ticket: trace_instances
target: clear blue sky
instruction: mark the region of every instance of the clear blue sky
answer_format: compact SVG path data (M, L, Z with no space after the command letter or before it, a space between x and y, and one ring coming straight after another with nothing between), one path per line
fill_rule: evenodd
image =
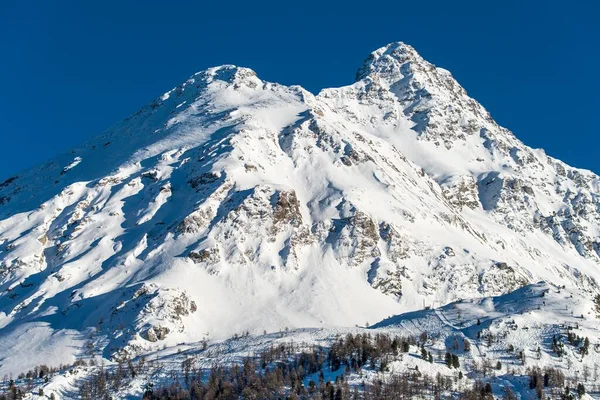
M575 166L600 171L598 124L600 101L600 8L595 1L388 1L337 2L331 1L203 2L159 1L54 1L0 0L0 180L83 142L132 113L195 72L211 66L229 63L253 68L262 79L288 84L298 84L315 93L322 88L350 84L363 59L374 49L399 39L413 45L426 59L451 71L468 92L486 107L499 123L509 128L528 145L545 148L548 153Z

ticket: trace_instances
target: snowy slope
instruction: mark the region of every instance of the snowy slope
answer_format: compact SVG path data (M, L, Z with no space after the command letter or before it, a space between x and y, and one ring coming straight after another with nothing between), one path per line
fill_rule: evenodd
M123 349L136 355L183 342L225 339L235 333L273 331L289 328L363 325L393 315L468 298L501 295L538 281L563 285L589 299L598 292L600 252L600 179L594 173L573 168L521 143L512 133L497 125L479 103L469 97L449 73L423 60L409 45L395 43L374 51L357 73L357 81L350 86L324 90L316 96L297 86L288 87L260 80L252 70L231 66L216 67L199 73L85 145L0 183L0 373L20 371L41 363L71 362L92 347L106 358Z
M506 295L459 301L436 309L415 311L391 317L367 329L362 327L310 328L235 337L205 346L201 343L187 343L146 353L146 360L156 363L136 376L125 379L118 391L110 392L117 398L141 398L149 382L156 388L173 383L174 377L184 382L182 364L191 361L194 368L204 371L205 377L215 365L241 365L246 357L257 357L261 352L281 346L294 346L297 352L309 350L315 346L329 346L349 334L384 334L390 337L420 337L423 332L428 333L423 347L435 357L431 363L421 357L421 344L410 346L408 353L398 353L390 359L386 372L367 366L358 373L353 371L344 376L351 386L361 386L363 382L388 379L393 375L417 370L431 377L451 377L453 382L452 391L460 391L470 387L478 379L490 383L497 398L502 397L507 386L520 399L534 399L536 394L529 386L528 372L532 368L552 367L562 371L569 382L574 379L585 384L592 398L599 398L597 376L600 359L600 337L595 320L588 315L590 302L578 294L542 282L526 286ZM40 387L47 396L53 392L59 398L77 398L79 386L91 375L98 373L99 365L82 365L59 372L48 383L37 378L27 398L36 398ZM579 348L568 343L567 332L590 339L590 352L582 358ZM460 361L460 368L448 368L443 358L446 351L458 354ZM334 372L324 365L325 380L333 380L344 373L344 368ZM564 354L558 356L552 346L553 339L563 344ZM113 372L119 367L115 361L104 364L104 369ZM304 386L309 387L308 380L318 381L316 374L305 377ZM132 362L139 366L141 357ZM565 308L565 300L573 305ZM458 380L459 371L464 376Z

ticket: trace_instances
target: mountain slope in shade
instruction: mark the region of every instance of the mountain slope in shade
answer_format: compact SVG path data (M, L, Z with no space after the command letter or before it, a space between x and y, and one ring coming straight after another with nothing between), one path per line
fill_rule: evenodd
M93 348L107 358L121 350L137 354L180 343L226 338L235 333L273 331L285 328L347 326L379 321L388 316L467 298L502 295L539 280L575 288L589 298L598 292L600 253L600 178L591 172L573 168L521 143L511 132L497 125L481 105L471 99L447 71L431 65L404 43L394 43L372 52L358 72L354 85L324 90L316 96L297 86L285 86L260 80L250 69L224 65L201 72L83 146L0 183L0 372L17 372L37 364L69 362Z

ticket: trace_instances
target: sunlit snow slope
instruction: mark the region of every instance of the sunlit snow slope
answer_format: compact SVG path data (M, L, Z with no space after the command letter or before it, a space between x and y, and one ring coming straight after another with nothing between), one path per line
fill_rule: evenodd
M448 72L425 61L409 45L394 43L373 52L358 71L356 83L314 95L297 86L289 87L263 81L251 70L227 65L203 71L83 146L0 183L0 373L20 371L40 363L69 362L92 345L108 357L121 348L136 353L182 342L225 338L235 333L303 327L364 325L403 312L471 297L500 295L541 280L576 288L589 297L598 292L600 253L600 178L591 172L573 168L521 143L511 132L497 125L486 111L461 88ZM30 357L20 356L26 348Z

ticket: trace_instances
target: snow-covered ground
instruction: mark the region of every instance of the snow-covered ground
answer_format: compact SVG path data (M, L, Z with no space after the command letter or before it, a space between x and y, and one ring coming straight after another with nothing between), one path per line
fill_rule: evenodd
M143 357L151 364L144 373L125 380L120 391L111 393L118 398L140 398L151 382L155 388L172 383L174 377L182 381L182 362L191 360L193 367L208 372L215 365L241 365L246 357L255 357L269 348L292 344L297 352L317 347L327 348L338 339L350 334L371 334L382 333L391 336L420 337L423 332L427 333L425 349L434 355L433 363L422 359L420 346L412 345L408 353L400 353L390 361L387 371L383 372L366 367L360 374L352 372L345 377L351 386L359 386L363 383L418 369L422 374L434 377L438 374L454 378L454 392L470 387L476 379L490 382L496 396L502 396L506 386L518 397L524 399L534 398L534 392L529 386L528 369L535 367L550 367L560 369L573 389L573 382L583 383L590 398L600 398L600 382L598 378L600 362L600 335L595 320L586 314L590 307L589 301L578 294L543 283L528 285L510 294L494 297L462 300L439 308L412 312L392 317L370 327L308 328L255 335L244 335L208 344L200 343L185 343L148 353ZM100 368L101 361L106 370L116 369L117 364L95 356L98 365L72 367L53 376L48 383L38 379L30 390L30 398L37 398L40 387L47 397L53 392L58 398L75 398L81 383ZM567 343L567 332L590 339L590 352L583 357L578 347ZM443 355L448 351L459 356L460 368L448 368ZM332 380L344 373L344 367L334 373L324 364L323 369L326 381ZM564 345L564 354L559 356L552 347L553 338ZM316 374L307 376L304 383L307 387L310 380L318 381ZM565 309L565 304L574 304L574 309ZM470 350L465 350L465 341L470 342ZM133 360L134 365L139 362L139 358ZM459 371L464 377L458 380Z

